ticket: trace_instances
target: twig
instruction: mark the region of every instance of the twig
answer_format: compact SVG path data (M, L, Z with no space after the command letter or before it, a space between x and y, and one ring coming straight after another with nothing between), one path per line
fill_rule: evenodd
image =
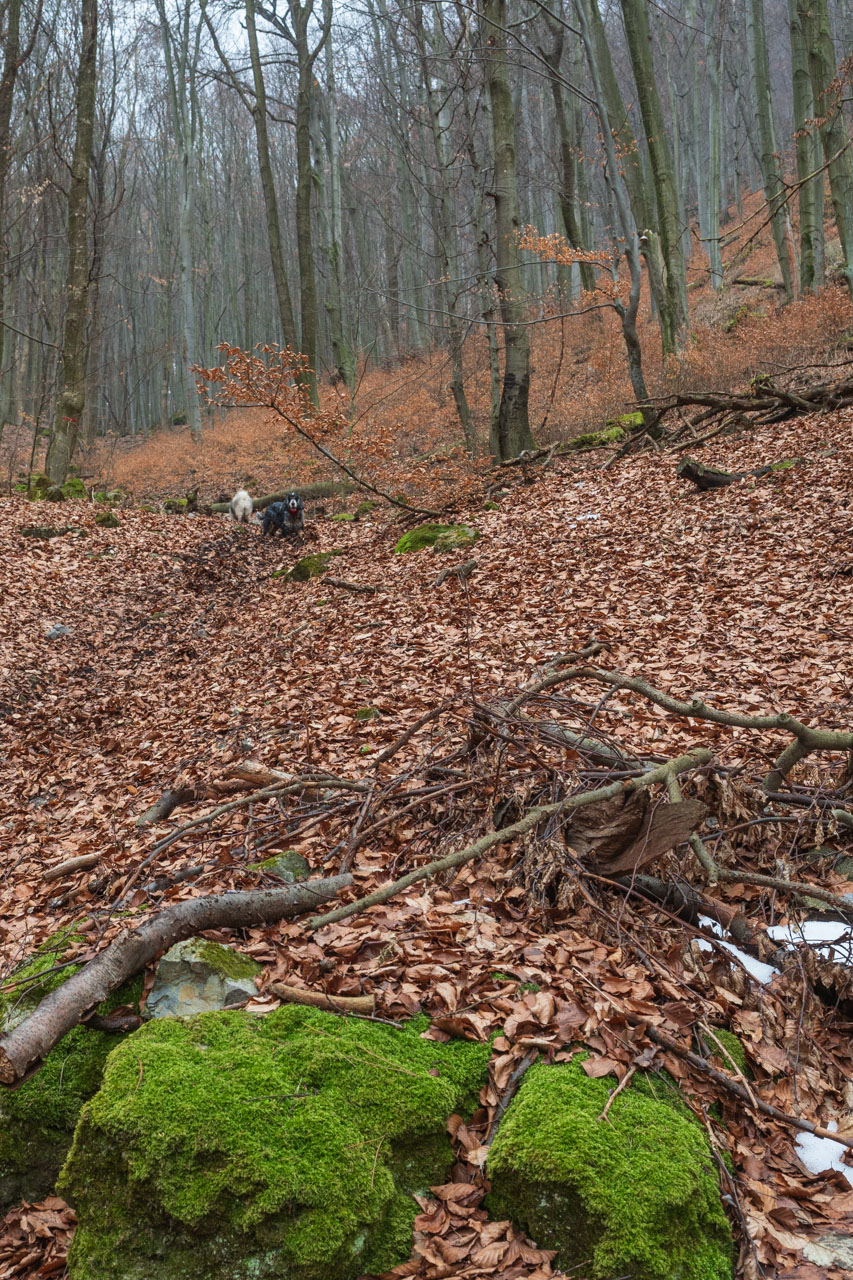
M440 715L452 705L452 701L446 701L438 707L432 709L424 714L409 728L403 732L400 736L373 759L373 764L378 765L386 762L400 749L405 745L418 730Z

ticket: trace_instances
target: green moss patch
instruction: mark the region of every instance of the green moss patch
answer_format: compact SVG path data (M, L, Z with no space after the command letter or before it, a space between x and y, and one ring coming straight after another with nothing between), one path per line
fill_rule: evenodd
M334 552L322 552L308 555L299 560L291 569L282 575L286 581L303 582L323 575L328 571L331 558ZM279 576L278 572L272 576Z
M650 1079L624 1090L614 1101L604 1121L599 1118L615 1085L614 1079L588 1079L577 1059L568 1064L533 1066L505 1116L491 1149L488 1168L493 1188L487 1204L494 1217L511 1217L543 1247L558 1249L557 1265L568 1271L575 1267L594 1280L629 1274L633 1280L730 1280L732 1273L732 1235L722 1207L717 1176L704 1133L682 1104L673 1104L670 1089Z
M37 1200L50 1192L69 1149L81 1107L99 1089L107 1056L123 1038L120 1033L92 1031L80 1025L67 1034L48 1056L39 1072L13 1092L4 1090L0 1096L0 1207L4 1208L20 1199ZM21 1022L51 990L55 989L77 971L78 966L46 972L61 963L78 939L73 930L66 930L47 941L34 958L10 975L10 981L33 979L0 997L0 1028L7 1030ZM138 1004L142 985L140 977L119 990L98 1007L98 1013L105 1014L122 1004Z
M417 1027L402 1030L288 1005L260 1019L241 1012L207 1013L192 1019L153 1021L126 1039L110 1057L101 1091L85 1106L59 1186L80 1218L69 1261L71 1280L305 1280L337 1280L389 1269L409 1256L416 1205L410 1194L445 1178L452 1158L444 1123L453 1111L471 1112L486 1074L489 1046L458 1042L444 1045L419 1039Z
M422 550L428 547L434 547L438 540L447 534L456 539L464 529L469 539L463 544L457 543L453 545L468 545L475 540L478 535L466 526L455 526L436 523L426 523L411 530L400 538L394 548L394 552L398 554L407 554Z
M642 414L628 414L615 421L609 421L606 427L600 431L583 433L575 437L567 444L566 448L571 451L583 451L620 442L626 438L630 430L635 429L635 425L630 419L639 418L639 425L642 425Z

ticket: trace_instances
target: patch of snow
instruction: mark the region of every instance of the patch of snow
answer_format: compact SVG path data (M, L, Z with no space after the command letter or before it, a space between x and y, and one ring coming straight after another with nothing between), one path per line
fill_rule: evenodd
M754 958L723 938L723 929L718 923L706 917L700 917L699 921L702 926L709 929L721 939L719 945L736 957L755 980L764 985L768 985L779 971L774 967ZM713 943L707 940L699 939L697 945L700 950L713 950Z
M791 948L804 943L810 946L823 957L844 965L853 966L853 930L850 925L842 922L812 920L790 925L771 926L767 931L769 937Z
M801 1161L810 1172L815 1174L832 1169L840 1171L853 1187L853 1169L841 1162L841 1155L849 1149L840 1143L827 1138L822 1138L807 1132L802 1132L797 1136L796 1143L797 1153ZM825 1126L833 1132L838 1127L834 1121Z

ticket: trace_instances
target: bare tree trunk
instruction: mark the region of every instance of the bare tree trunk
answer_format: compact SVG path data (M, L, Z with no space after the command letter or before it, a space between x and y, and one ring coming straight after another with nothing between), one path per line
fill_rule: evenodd
M836 85L837 68L826 0L797 0L798 12L807 44L809 67L815 109L821 122L820 131L824 154L828 167L831 196L844 260L843 271L849 291L853 299L853 161L850 154L850 139L842 108L840 85Z
M437 166L439 235L437 245L441 272L448 284L446 292L447 315L444 320L451 371L450 385L467 449L474 455L478 446L475 427L465 391L463 361L464 318L458 314L459 288L450 283L453 276L459 274L460 257L457 230L457 213L454 181L457 159L448 152L450 121L448 109L449 87L441 69L448 64L450 51L442 29L438 11L433 12L434 28L431 38L424 27L422 2L414 7L414 25L421 59L423 82L430 119ZM431 64L430 51L433 55L434 69Z
M672 323L672 334L676 346L682 341L688 325L685 265L678 193L671 150L658 92L652 53L647 4L647 0L621 0L621 7L654 181L661 248L666 269L666 291Z
M349 336L349 326L346 319L344 280L342 200L341 195L341 169L337 112L336 86L333 44L330 31L325 48L326 91L327 107L325 115L326 147L328 162L328 233L326 253L330 270L329 296L326 307L336 368L352 397L355 389L356 369L356 357ZM324 0L324 19L331 28L332 0Z
M800 251L800 287L803 292L816 292L824 285L824 239L823 224L824 202L824 173L809 178L820 166L821 148L819 134L807 122L815 117L815 112L805 35L797 0L789 0L789 11L793 85L795 141L799 195Z
M497 430L490 435L490 453L498 462L515 457L524 450L536 447L529 425L528 409L530 376L529 347L525 300L522 289L522 265L517 236L520 229L516 166L514 113L508 73L506 39L506 0L482 0L481 23L488 86L491 105L494 163L494 192L496 223L496 280L504 329L505 351L504 377Z
M787 302L793 299L797 290L798 276L794 244L785 196L785 187L781 175L772 109L764 7L764 0L749 0L747 11L747 29L750 49L760 142L760 158L763 188L768 205L771 227Z
M179 275L181 307L180 350L185 401L185 412L193 441L201 441L201 414L192 366L196 364L196 320L193 287L194 265L192 238L195 210L198 116L199 108L196 93L196 80L202 24L201 16L192 27L192 0L180 0L184 8L177 13L177 32L173 31L166 12L166 0L155 0L159 20L166 67L168 96L178 155L179 246Z
M61 388L56 405L53 430L47 454L46 472L56 485L65 481L77 441L81 416L84 408L87 357L86 322L89 288L89 261L87 211L90 168L93 150L97 63L97 0L82 0L81 9L82 26L80 59L76 87L76 130L68 205L68 266L66 288L66 307L63 337Z
M560 163L559 199L567 241L573 248L588 249L589 245L584 244L578 214L576 185L577 165L564 91L561 69L565 31L561 14L557 17L544 7L539 11L551 38L549 48L540 47L540 54L547 65L559 141ZM583 289L590 294L595 288L595 273L590 263L581 263L579 269Z
M252 69L255 98L252 110L255 131L257 155L265 208L270 257L283 343L296 349L296 331L291 296L284 262L277 195L275 188L268 133L266 92L258 45L254 0L245 0L246 23Z

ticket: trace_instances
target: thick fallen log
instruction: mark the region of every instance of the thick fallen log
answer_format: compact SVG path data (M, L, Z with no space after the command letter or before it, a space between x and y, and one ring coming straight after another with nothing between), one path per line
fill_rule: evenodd
M344 497L356 490L356 485L348 482L315 482L276 492L253 500L253 511L261 511L274 502L284 501L290 492L295 492L306 501L316 500L338 496ZM220 502L209 505L212 513L229 514L230 502Z
M254 927L305 913L330 899L352 883L352 876L345 874L323 880L307 881L280 890L234 892L192 899L172 906L144 921L136 930L124 930L109 946L61 986L50 992L28 1018L0 1037L0 1084L14 1088L35 1073L53 1047L105 998L175 943L209 929Z

